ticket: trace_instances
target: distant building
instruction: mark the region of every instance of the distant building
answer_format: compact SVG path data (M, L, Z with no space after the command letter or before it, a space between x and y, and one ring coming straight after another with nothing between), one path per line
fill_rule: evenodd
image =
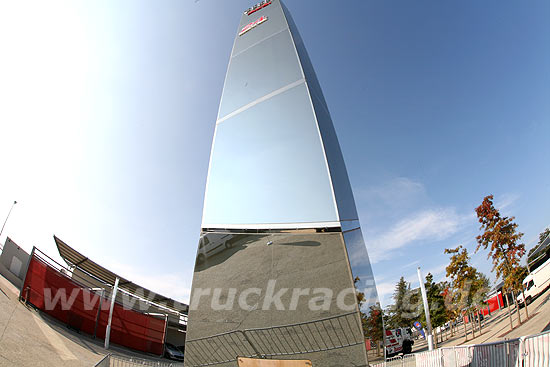
M550 257L550 235L545 238L541 244L537 246L535 251L529 255L527 260L528 264L529 271L531 272L547 261Z

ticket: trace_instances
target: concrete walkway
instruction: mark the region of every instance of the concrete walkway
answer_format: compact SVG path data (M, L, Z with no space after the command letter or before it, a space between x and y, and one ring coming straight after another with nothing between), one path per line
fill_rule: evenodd
M19 292L14 286L2 277L0 279L0 366L92 366L106 354L105 350L71 333L67 328L43 318L40 313L18 301Z
M80 334L69 329L63 324L39 311L27 306L18 300L19 290L0 275L0 367L15 366L93 366L107 354L112 353L130 357L145 358L149 360L166 362L166 359L161 359L113 346L109 350L103 349L103 340L97 340L85 334Z
M525 308L520 308L520 313L522 324L518 326L518 319L517 310L512 306L513 329L511 331L509 315L507 308L499 310L486 317L482 322L482 328L481 335L476 326L475 337L472 337L471 324L466 324L468 340L464 337L464 324L459 325L454 331L455 335L450 337L450 331L444 332L443 343L439 342L437 347L443 347L472 344L479 344L500 341L530 335L537 334L550 329L550 288L528 306L529 316L529 320L526 319ZM413 352L418 352L428 350L425 340L417 340L414 345Z

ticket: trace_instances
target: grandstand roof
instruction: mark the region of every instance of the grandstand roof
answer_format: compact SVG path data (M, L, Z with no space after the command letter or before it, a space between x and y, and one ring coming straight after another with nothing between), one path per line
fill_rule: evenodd
M114 273L93 261L88 258L71 247L54 235L54 239L60 255L69 266L74 266L96 278L108 285L113 286L117 277L119 278L119 283L118 288L138 297L146 299L150 302L161 306L181 314L187 315L188 311L188 305L174 300L168 297L163 296L147 289L129 280Z

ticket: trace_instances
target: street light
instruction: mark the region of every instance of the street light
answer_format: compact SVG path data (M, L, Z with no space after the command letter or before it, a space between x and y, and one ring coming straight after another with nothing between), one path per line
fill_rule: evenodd
M433 350L434 346L433 342L432 327L430 317L429 304L428 306L427 296L424 284L421 273L421 270L418 266L417 271L420 284L420 288L422 296L424 307L425 313L428 332L427 333L427 337L428 347L430 351Z
M15 204L17 204L17 201L14 201L12 205L4 222L1 230L0 231L0 238L2 234L2 233L8 219Z

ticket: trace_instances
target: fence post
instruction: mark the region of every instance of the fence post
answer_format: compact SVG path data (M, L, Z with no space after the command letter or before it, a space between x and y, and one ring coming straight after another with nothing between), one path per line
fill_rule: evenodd
M459 360L458 355L456 350L456 346L453 346L453 349L455 357L455 366L453 367L458 367L459 365Z
M165 314L165 323L163 339L163 350L161 356L165 356L164 355L166 351L166 340L168 325L168 314Z
M516 365L519 366L525 366L525 361L524 361L527 354L526 355L525 348L525 342L526 336L523 336L519 338L518 352L517 358L517 362Z
M246 331L241 331L239 330L243 336L249 344L256 354L256 355L258 358L262 358L260 354L254 345L248 337L245 332Z
M506 367L509 367L510 352L510 348L509 343L505 341L505 345L506 363ZM520 352L519 347L518 345L518 353Z

